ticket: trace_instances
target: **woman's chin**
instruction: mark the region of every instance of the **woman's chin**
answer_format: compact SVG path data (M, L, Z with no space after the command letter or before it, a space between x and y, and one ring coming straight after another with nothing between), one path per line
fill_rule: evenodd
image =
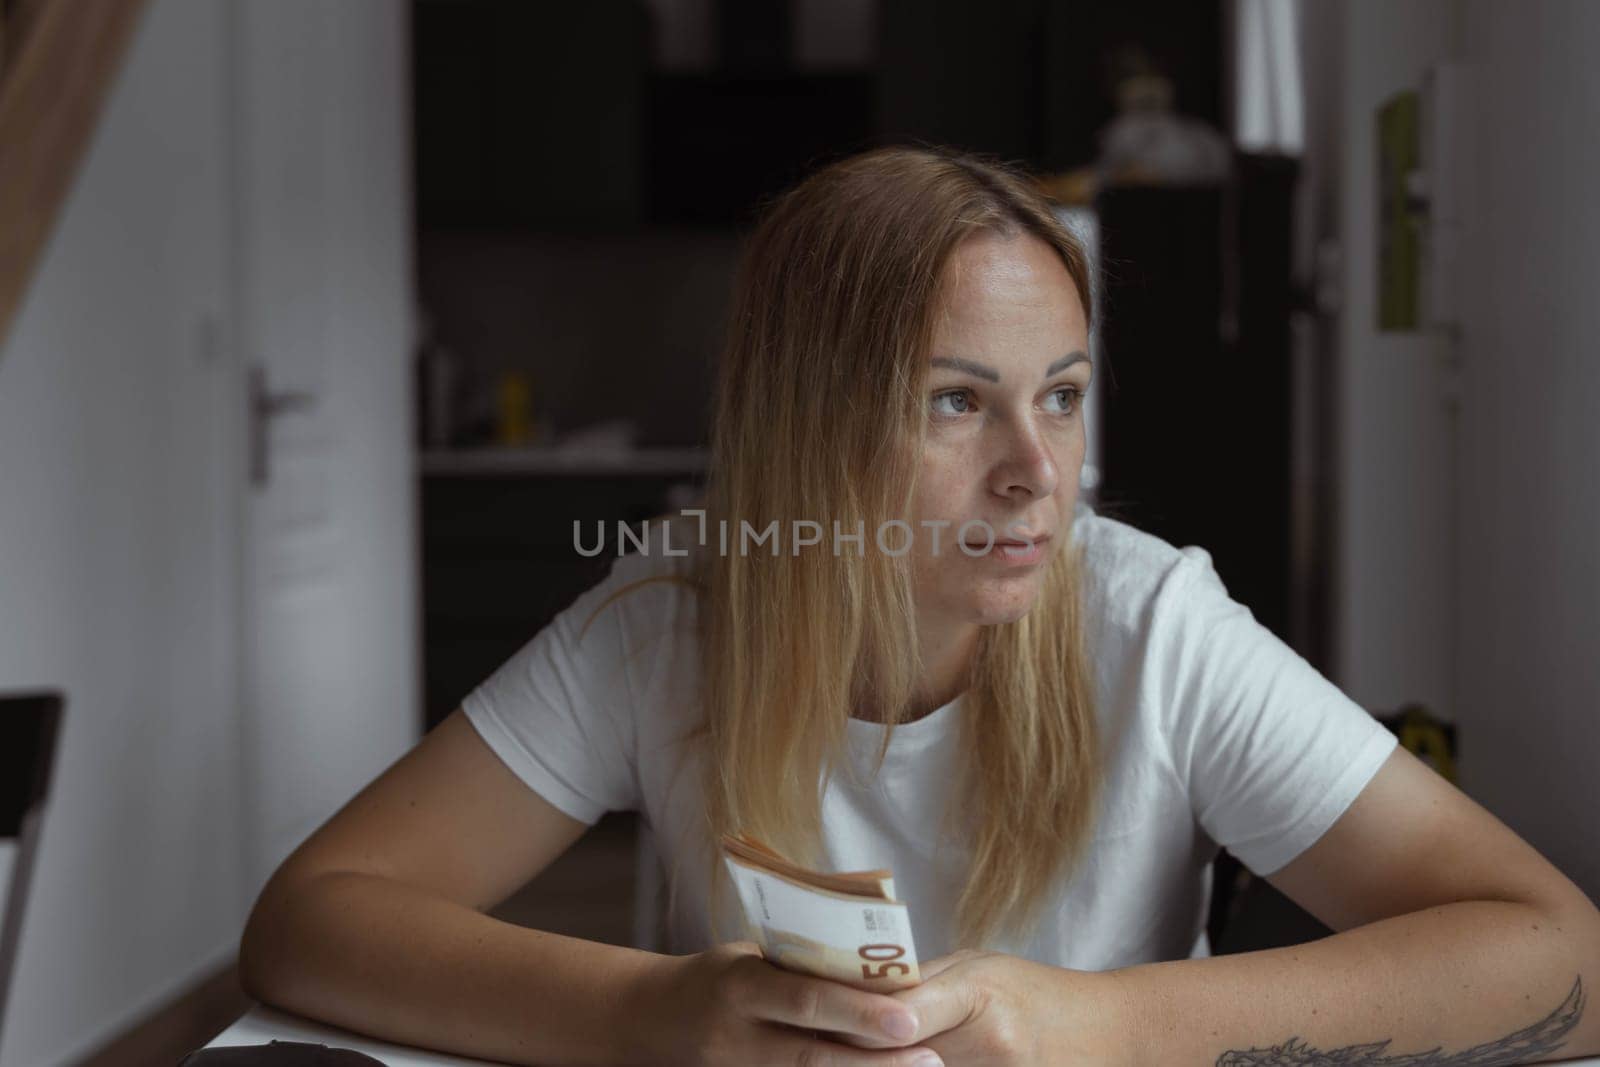
M1025 588L1016 588L1001 590L983 590L970 602L970 618L979 625L999 625L1017 621L1029 613L1038 601L1038 587L1031 584Z
M1014 622L1028 614L1038 602L1043 584L1043 572L1036 570L1029 574L996 579L992 577L974 579L969 576L961 576L967 580L950 581L950 576L941 576L944 581L923 585L918 592L918 601L927 605L925 610L950 623L984 626L997 625Z

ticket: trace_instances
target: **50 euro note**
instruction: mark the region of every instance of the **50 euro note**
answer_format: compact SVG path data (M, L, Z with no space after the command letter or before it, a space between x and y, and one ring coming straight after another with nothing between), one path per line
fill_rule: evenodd
M887 871L830 874L797 868L751 838L724 837L723 858L740 901L750 938L761 945L766 959L785 969L840 981L859 988L884 992L916 985L921 981L907 906L893 898L893 880Z

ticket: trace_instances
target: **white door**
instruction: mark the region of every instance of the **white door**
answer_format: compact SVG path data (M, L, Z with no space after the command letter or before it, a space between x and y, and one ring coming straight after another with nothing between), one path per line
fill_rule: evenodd
M375 0L234 0L231 28L236 323L246 441L242 491L241 673L245 788L245 884L252 898L285 856L344 802L416 741L420 727L413 458L410 427L411 261L405 5Z

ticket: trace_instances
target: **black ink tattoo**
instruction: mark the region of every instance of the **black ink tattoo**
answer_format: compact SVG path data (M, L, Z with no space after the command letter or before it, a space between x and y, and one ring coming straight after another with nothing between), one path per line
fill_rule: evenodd
M1580 975L1562 1004L1548 1016L1534 1024L1498 1040L1475 1046L1458 1053L1445 1053L1438 1049L1406 1055L1383 1055L1391 1039L1324 1052L1309 1046L1295 1037L1274 1048L1227 1051L1217 1058L1214 1067L1502 1067L1538 1060L1558 1050L1582 1016L1585 999Z

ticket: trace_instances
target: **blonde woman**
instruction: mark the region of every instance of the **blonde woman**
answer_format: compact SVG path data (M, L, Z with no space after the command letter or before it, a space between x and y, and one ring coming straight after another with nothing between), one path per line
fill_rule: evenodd
M1502 1063L1600 1050L1600 1023L1584 1011L1584 982L1600 969L1600 916L1584 894L1509 830L1398 746L1393 736L1230 600L1202 548L1177 548L1079 504L1084 395L1092 385L1085 255L1029 184L1000 166L952 152L894 147L825 167L772 205L747 246L721 366L706 507L666 523L464 700L464 706L304 843L264 889L241 945L244 982L260 1000L393 1040L515 1063L888 1065L947 1064L1401 1063ZM712 845L722 831L750 832L804 863L839 869L890 867L910 909L925 982L890 996L779 970L741 941ZM536 874L609 808L641 811L663 855L671 886L664 954L602 945L502 924L483 914ZM1339 933L1309 945L1211 958L1203 934L1210 861L1225 847Z

